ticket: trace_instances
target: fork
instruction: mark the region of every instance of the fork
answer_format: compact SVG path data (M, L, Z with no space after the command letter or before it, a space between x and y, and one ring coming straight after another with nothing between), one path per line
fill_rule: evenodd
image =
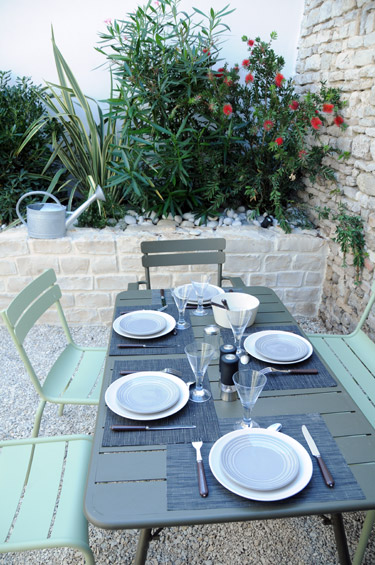
M192 446L196 449L196 456L198 476L199 494L204 498L208 496L208 489L203 462L201 454L201 448L204 442L200 441L195 441L197 442L192 442Z
M262 370L263 373L270 372L274 372L292 374L318 374L318 370L316 369L301 369L303 368L295 369L284 369L284 370L276 368L271 367L267 367L263 369Z

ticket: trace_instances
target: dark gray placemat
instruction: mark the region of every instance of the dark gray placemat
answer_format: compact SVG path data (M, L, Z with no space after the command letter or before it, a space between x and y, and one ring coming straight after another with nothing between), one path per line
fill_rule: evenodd
M336 382L318 356L314 351L310 358L303 362L283 365L272 362L273 361L265 362L261 361L252 356L248 367L256 370L260 370L268 366L283 369L295 368L318 369L318 374L299 374L271 373L267 374L267 382L264 390L285 390L311 388L324 388L337 386ZM283 326L271 325L270 326L258 328L251 327L246 329L246 334L251 334L262 331L269 330L276 330L292 332L298 335L302 335L302 333L296 325L287 325ZM221 328L221 332L224 342L233 344L233 335L231 330Z
M184 346L193 341L194 341L194 334L191 327L185 330L178 330L176 335L172 332L166 335L151 340L133 339L128 338L118 335L112 328L110 341L109 356L122 355L150 355L184 353ZM121 312L130 312L144 309L155 310L160 307L158 303L148 306L136 306L120 307L116 308L115 318L119 317ZM168 304L168 308L164 311L178 320L178 312L175 304ZM131 345L138 344L146 344L147 348L128 348L124 349L117 346L120 344L127 344ZM153 343L155 345L166 345L167 347L160 348L152 347ZM190 322L189 314L185 312L185 319Z
M279 422L283 424L282 432L292 437L298 441L309 451L300 427L305 424L316 441L323 457L335 480L334 488L326 487L315 458L313 456L313 474L310 482L301 492L285 500L289 504L304 502L364 499L365 497L336 443L319 413L281 416L256 418L258 422L263 428L274 422ZM215 478L211 472L208 461L209 453L213 443L205 443L202 449L203 460L209 491L208 497L204 499L199 495L197 480L195 452L191 446L185 445L167 446L167 498L168 510L181 510L236 507L244 508L255 505L274 504L270 502L262 502L246 499L232 493L222 486ZM230 419L220 421L222 435L233 430L235 420Z
M216 441L220 435L219 423L214 405L214 400L210 400L201 404L189 401L182 410L175 414L165 418L149 421L136 421L116 415L108 407L104 430L102 445L108 447L118 447L128 445L158 445L180 443L186 443L200 439L204 441ZM182 373L184 382L194 381L195 379L187 359L142 359L115 362L113 372L113 381L120 377L120 370L153 371L159 371L167 367L176 369ZM188 425L192 424L196 425L196 429L184 430L150 431L113 432L109 426L118 425ZM204 387L210 389L209 381L206 375L204 382Z

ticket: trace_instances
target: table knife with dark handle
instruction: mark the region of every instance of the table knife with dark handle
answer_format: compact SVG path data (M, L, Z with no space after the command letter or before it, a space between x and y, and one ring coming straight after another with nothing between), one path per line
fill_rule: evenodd
M134 425L115 425L111 426L111 431L142 431L165 430L170 430L191 429L195 429L197 425L187 425L165 426L156 426Z
M335 482L322 457L318 449L316 444L306 426L304 424L302 427L302 431L313 456L315 456L319 465L322 475L327 486L331 488L334 487Z
M167 348L180 347L180 345L169 345L149 344L151 345L145 344L117 344L118 349L119 348L125 349L140 348Z

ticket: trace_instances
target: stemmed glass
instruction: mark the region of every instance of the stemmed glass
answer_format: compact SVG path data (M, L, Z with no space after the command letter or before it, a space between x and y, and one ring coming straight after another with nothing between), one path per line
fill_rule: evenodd
M172 295L176 304L179 313L179 317L176 326L177 329L182 330L189 328L191 324L185 320L184 315L186 306L189 299L192 293L192 287L189 283L176 288L172 291Z
M231 327L233 333L236 350L236 355L239 356L243 353L243 349L241 347L241 342L245 328L246 328L252 314L252 310L240 309L241 310L236 309L232 310L227 309L226 311L227 317Z
M211 392L204 388L203 387L203 379L209 364L215 353L215 349L213 345L203 342L198 342L196 341L189 344L185 347L185 352L196 379L196 386L190 388L190 400L201 403L205 402L211 398Z
M263 372L245 368L237 372L233 376L233 381L243 407L244 413L242 421L236 423L235 429L254 428L260 428L259 424L251 418L251 412L255 404L267 381L267 379Z
M204 274L202 275L195 276L194 280L190 281L196 294L198 303L197 307L192 313L193 315L198 316L205 316L209 313L203 309L203 299L205 291L209 283L211 275Z

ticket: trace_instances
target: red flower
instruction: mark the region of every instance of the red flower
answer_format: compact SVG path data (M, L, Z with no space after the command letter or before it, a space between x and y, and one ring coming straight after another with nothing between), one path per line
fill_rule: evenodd
M254 40L250 39L249 41L248 39L247 45L251 47L254 45Z
M269 131L274 125L274 123L270 120L266 120L263 125L264 129L267 131Z
M281 86L284 79L284 76L280 73L278 73L275 78L275 84L279 87Z
M254 80L254 76L250 73L248 73L245 78L245 82L247 83L255 81Z
M228 87L232 85L233 83L233 82L229 77L225 77L224 80L224 82Z
M344 119L341 116L337 115L334 119L334 123L339 127L344 123Z
M313 129L318 130L322 124L321 120L317 117L313 117L310 122Z
M232 105L228 103L223 106L223 112L226 116L230 116L232 114L233 110Z
M323 111L327 113L332 113L334 106L333 104L326 103L324 104L323 105Z
M216 76L217 78L221 78L222 77L224 72L225 72L225 68L219 68L217 71Z
M299 158L302 158L300 159L304 158L304 156L308 153L304 150L300 150L299 153Z
M202 50L205 55L206 53L209 57L210 53L210 52L208 48L203 48L203 50Z
M250 60L248 59L244 59L242 62L242 66L245 67L246 67L250 64Z
M279 147L280 146L283 144L283 138L281 137L279 137L275 139L275 141Z
M298 101L294 100L290 103L292 104L289 104L289 108L292 110L297 110L299 106L299 105Z

